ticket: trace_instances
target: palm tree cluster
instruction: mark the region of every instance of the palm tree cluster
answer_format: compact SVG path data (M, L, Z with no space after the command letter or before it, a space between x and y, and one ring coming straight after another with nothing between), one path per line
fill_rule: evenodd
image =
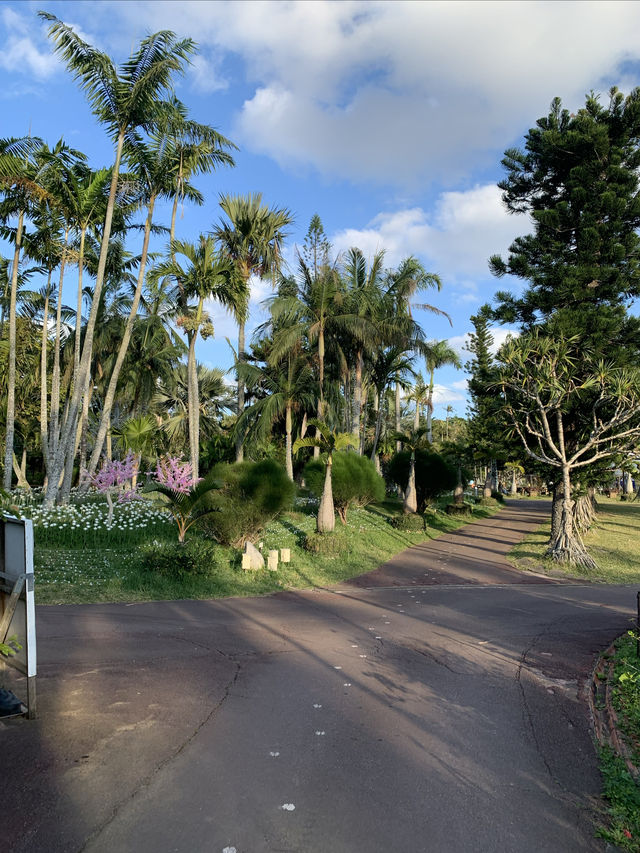
M193 121L172 88L194 53L195 43L165 30L146 37L120 67L53 15L42 12L54 49L85 93L91 109L113 143L113 164L97 169L61 139L52 148L36 136L0 139L0 235L12 249L11 257L0 259L0 398L4 412L4 488L27 484L26 459L30 454L32 472L42 465L46 505L67 501L73 484L87 489L102 460L132 450L151 462L165 453L188 456L195 486L205 446L207 461L272 453L283 457L289 477L294 479L293 437L304 440L310 418L315 439L306 443L319 455L327 429L352 435L356 451L379 462L402 429L402 395L415 402L415 429L424 409L430 436L435 369L458 360L444 342L428 342L411 308L445 314L434 306L412 302L419 291L441 287L441 281L411 256L391 270L384 267L384 251L369 260L357 247L334 259L319 216L313 218L293 275L283 265L282 246L294 217L287 208L266 205L260 193L220 196L210 231L190 240L176 239L177 210L184 201L202 206L206 201L193 182L198 176L233 164L234 144L212 127ZM197 364L197 344L215 332L207 308L217 302L237 320L239 332L235 364L236 388L226 382L224 372ZM269 317L247 346L245 338L251 278L270 278L275 292L268 301ZM78 283L72 307L64 304L70 280ZM158 234L167 242L163 253L151 251ZM424 359L428 383L416 371L417 359ZM168 210L167 222L158 221L158 210Z

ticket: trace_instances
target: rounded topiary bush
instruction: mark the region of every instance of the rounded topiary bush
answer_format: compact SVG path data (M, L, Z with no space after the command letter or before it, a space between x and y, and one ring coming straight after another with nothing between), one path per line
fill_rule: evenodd
M457 472L456 467L447 462L442 456L437 453L425 450L415 450L415 473L418 513L423 514L429 503L439 496L454 489L457 483ZM387 477L405 491L408 483L411 453L409 451L401 451L393 456L387 466Z
M371 460L352 451L341 451L333 454L332 475L332 489L334 506L342 522L346 524L348 507L353 506L364 506L375 501L382 501L385 496L385 486L383 478L378 474ZM324 461L312 460L305 465L303 476L306 485L312 493L319 497L322 495L326 470Z
M216 511L202 520L201 528L205 534L222 544L242 547L247 540L251 541L256 539L267 523L292 504L295 486L287 476L284 468L272 460L267 459L257 463L249 462L216 465L211 474L220 482L221 488L212 493L212 504Z
M306 535L303 545L304 549L313 554L329 556L336 556L351 552L351 546L344 536L338 533L320 533L314 532Z

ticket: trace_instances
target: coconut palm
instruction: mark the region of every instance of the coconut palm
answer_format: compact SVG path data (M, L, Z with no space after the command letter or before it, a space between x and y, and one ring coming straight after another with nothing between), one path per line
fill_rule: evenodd
M296 411L312 409L315 401L313 375L307 358L303 355L295 355L290 352L281 362L274 366L261 367L247 362L236 363L236 368L241 381L248 387L260 386L265 395L246 409L236 423L235 429L246 433L251 430L258 439L266 438L272 430L275 423L285 416L285 466L288 477L293 481L292 434L293 424L293 415Z
M431 341L424 344L421 348L422 353L425 358L426 366L429 377L428 392L426 404L427 406L427 437L430 443L433 439L432 432L433 399L434 385L434 374L436 370L447 365L460 369L462 365L458 353L450 346L446 340L439 341Z
M305 447L320 447L321 454L325 454L325 477L323 491L319 504L316 529L318 533L332 532L335 527L335 515L332 490L332 469L333 453L348 447L356 447L358 443L358 436L353 434L332 431L326 422L313 419L309 421L309 425L316 427L316 436L299 437L295 442L293 448L294 453Z
M239 306L236 315L238 322L238 361L245 361L245 324L248 310L249 280L252 275L263 277L269 276L273 281L280 272L282 263L281 245L285 235L285 229L294 221L290 211L284 208L270 208L262 203L261 192L244 196L221 195L220 205L228 221L221 221L212 234L220 245L222 251L235 265L245 288L245 302L243 306ZM244 410L245 395L243 383L238 380L237 403L237 414L239 418ZM243 461L243 446L241 434L236 438L236 461Z
M245 285L238 275L234 264L217 250L214 240L201 234L197 245L188 242L174 241L170 246L170 258L155 268L154 277L167 277L175 280L182 295L183 314L178 318L178 324L186 333L188 344L188 356L187 365L188 387L189 436L190 458L194 483L198 480L199 446L199 397L195 351L198 334L205 338L213 335L213 326L204 306L206 300L214 300L234 314L242 311L245 295ZM181 255L189 262L184 266L176 260L176 255ZM195 306L188 306L188 300L197 299Z
M109 56L85 42L73 29L48 12L39 12L40 17L49 23L49 35L55 43L55 52L62 56L67 66L86 93L93 112L106 128L115 146L115 155L103 228L100 255L91 310L86 329L78 376L69 404L69 412L61 440L52 464L45 501L46 506L52 506L58 494L58 485L70 444L75 441L77 417L82 396L87 393L95 323L105 274L118 179L125 141L139 128L148 129L157 115L157 103L161 95L170 90L173 74L182 71L195 46L191 39L178 40L171 31L161 31L145 38L120 69L116 68Z

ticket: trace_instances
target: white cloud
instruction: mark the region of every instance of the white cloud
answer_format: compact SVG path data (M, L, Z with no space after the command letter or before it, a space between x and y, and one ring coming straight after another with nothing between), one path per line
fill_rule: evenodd
M228 81L221 76L220 69L220 61L215 58L211 58L202 54L198 54L192 58L191 66L189 72L194 83L195 88L204 93L211 93L217 91L228 89Z
M155 26L167 25L194 35L204 45L241 56L255 91L243 104L237 127L244 143L283 162L306 163L335 176L412 186L431 180L457 181L481 163L493 162L493 151L522 133L557 94L574 107L590 88L604 88L604 78L622 77L621 62L640 56L640 7L632 3L522 2L510 5L508 16L501 2L418 3L414 2L245 2L240 15L238 3L181 2L117 4L111 7L130 19L147 20L151 10Z
M545 111L554 95L560 95L572 108L582 103L585 91L608 88L610 79L633 83L621 64L640 57L640 5L626 2L585 3L524 0L505 9L503 2L460 2L440 3L303 0L203 3L197 0L100 3L94 13L109 31L109 39L129 48L132 33L141 34L152 20L154 28L168 27L198 40L206 63L231 56L242 60L251 90L238 114L236 130L244 147L267 154L283 164L306 164L332 176L415 189L433 180L453 186L479 166L495 163L495 152L516 139ZM221 79L197 61L193 80L217 88Z
M46 43L41 50L29 34L30 26L30 21L17 13L11 7L5 7L2 11L1 19L4 32L4 42L0 56L0 67L11 72L29 73L41 80L46 79L56 72L60 67L59 62L54 56Z
M488 254L505 252L515 237L528 231L530 227L528 219L522 216L510 216L503 207L500 190L493 184L476 186L464 192L445 192L440 195L432 215L417 207L379 214L362 229L346 229L331 236L333 244L339 252L358 245L368 257L384 247L386 251L385 261L390 266L396 266L405 256L414 255L424 260L428 269L440 274L445 284L456 281L461 291L458 295L459 301L468 302L484 301L475 281L469 277L486 278L488 274Z

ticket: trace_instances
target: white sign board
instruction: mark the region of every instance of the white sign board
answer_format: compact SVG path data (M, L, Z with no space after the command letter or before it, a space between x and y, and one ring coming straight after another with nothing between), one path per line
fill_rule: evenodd
M35 715L36 642L33 555L33 522L28 519L19 519L6 515L1 518L0 531L0 641L5 642L10 638L15 637L20 648L15 655L3 658L4 662L20 671L27 676L28 694L28 716L32 719Z

